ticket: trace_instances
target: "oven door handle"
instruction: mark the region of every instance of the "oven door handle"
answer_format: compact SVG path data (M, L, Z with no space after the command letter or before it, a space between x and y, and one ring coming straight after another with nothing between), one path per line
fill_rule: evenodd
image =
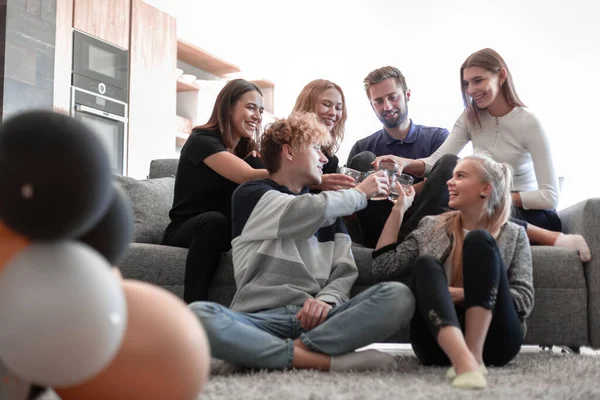
M103 117L113 120L123 122L123 123L127 123L128 119L124 117L114 114L95 109L84 105L78 104L75 105L75 110L78 111L86 113L92 114Z

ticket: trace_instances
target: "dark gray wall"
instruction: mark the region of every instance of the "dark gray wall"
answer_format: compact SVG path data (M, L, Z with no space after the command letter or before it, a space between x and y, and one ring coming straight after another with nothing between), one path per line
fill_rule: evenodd
M0 109L2 120L14 114L27 109L38 108L53 109L53 95L56 27L56 0L0 0L0 64L2 72L0 82L1 105Z

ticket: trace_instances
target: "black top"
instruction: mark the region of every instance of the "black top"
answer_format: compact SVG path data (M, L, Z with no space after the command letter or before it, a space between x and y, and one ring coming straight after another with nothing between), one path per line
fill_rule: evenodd
M174 197L173 206L169 214L173 225L178 225L199 214L210 211L216 211L222 213L231 221L231 199L233 191L237 188L238 184L225 178L206 165L203 161L208 157L219 152L227 151L226 147L219 132L196 131L190 135L182 149L175 179Z
M335 155L330 156L326 153L323 154L327 157L328 161L323 167L323 174L328 174L337 173L337 172L339 161L338 157Z
M335 155L330 156L326 153L324 151L324 154L328 160L328 162L327 163L323 165L323 175L328 174L337 173L337 172L339 161L338 157ZM321 192L321 190L315 189L310 189L311 194L312 193L317 194Z

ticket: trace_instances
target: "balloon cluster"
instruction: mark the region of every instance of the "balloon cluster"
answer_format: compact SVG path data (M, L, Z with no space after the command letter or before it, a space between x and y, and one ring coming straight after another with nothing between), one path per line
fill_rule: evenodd
M9 119L0 128L0 362L18 378L34 385L53 387L63 399L143 399L166 398L194 399L207 377L210 356L205 335L199 322L181 301L166 291L145 283L124 280L110 268L119 262L131 239L133 223L132 207L126 194L113 183L108 158L97 135L83 124L68 116L47 111L30 111Z

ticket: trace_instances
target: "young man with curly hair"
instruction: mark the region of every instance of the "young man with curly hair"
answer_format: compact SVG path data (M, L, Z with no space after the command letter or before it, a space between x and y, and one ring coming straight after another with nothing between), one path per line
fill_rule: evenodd
M380 283L349 299L351 288L359 275L351 249L351 241L340 218L365 207L368 199L389 190L386 177L374 174L352 189L311 194L306 187L321 183L322 168L327 159L320 149L331 141L331 135L313 113L291 115L272 124L262 136L260 152L262 160L270 174L268 179L244 183L233 194L233 263L237 290L230 309L216 303L197 302L190 305L204 326L210 342L213 357L240 366L263 369L303 368L330 371L385 369L396 364L391 355L373 350L354 352L358 348L386 339L410 321L414 310L414 298L407 286L396 282Z

